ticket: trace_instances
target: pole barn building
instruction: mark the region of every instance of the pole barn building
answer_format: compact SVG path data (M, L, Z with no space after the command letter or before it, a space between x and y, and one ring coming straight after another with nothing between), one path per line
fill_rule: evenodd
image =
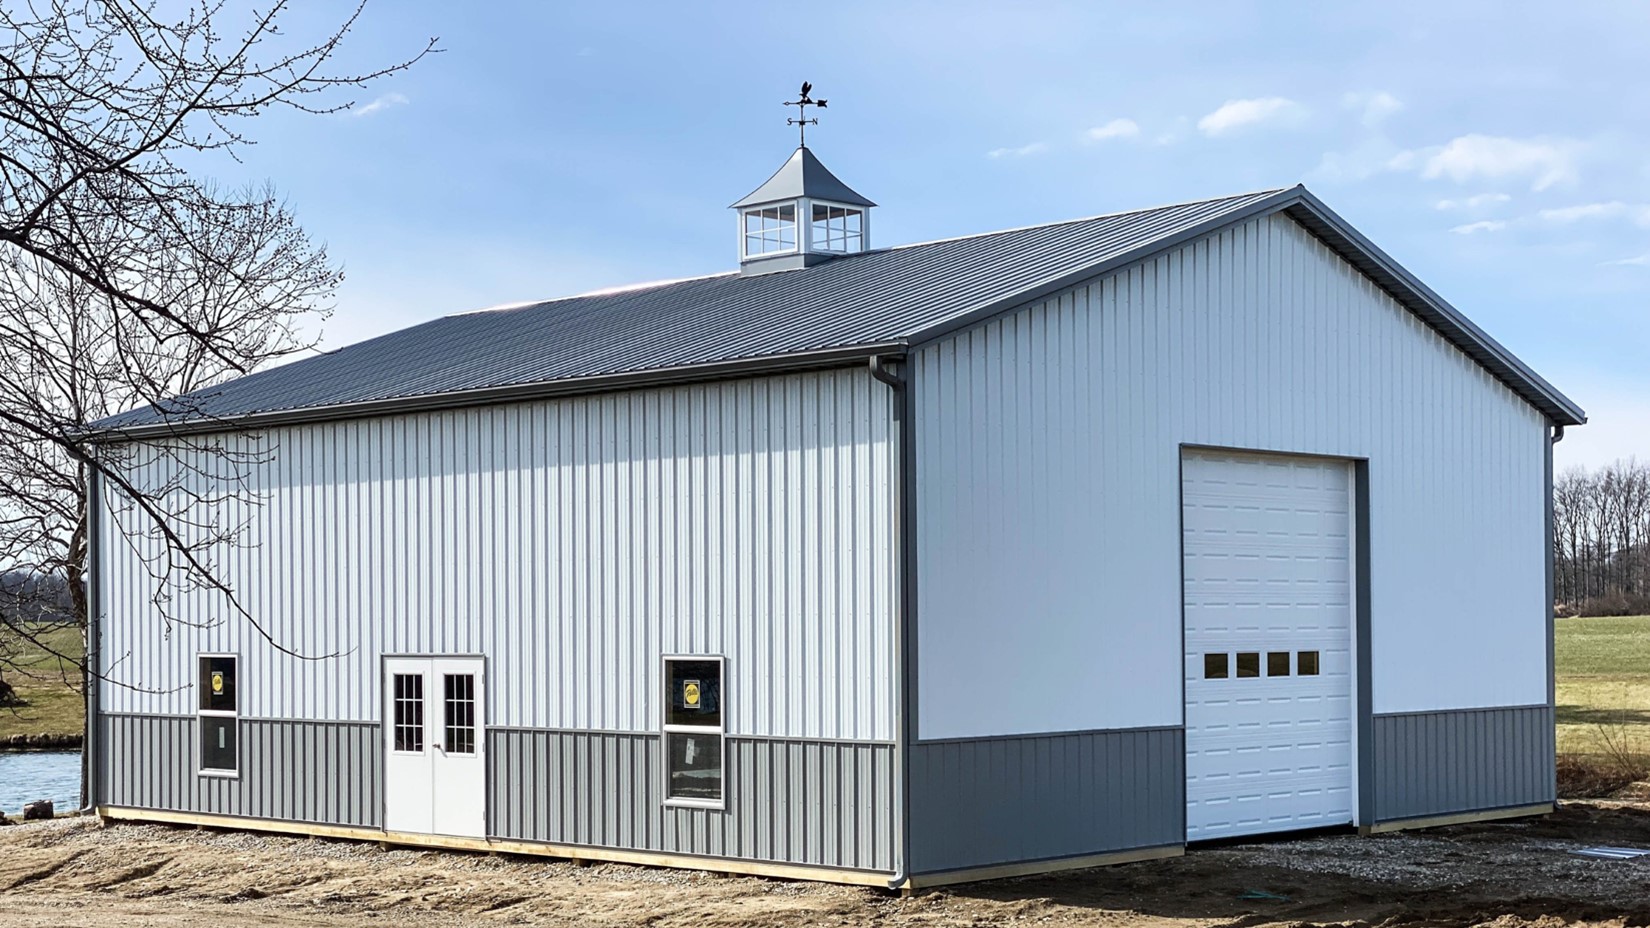
M1555 801L1550 545L1551 444L1584 413L1300 186L894 248L869 247L869 202L803 149L739 204L739 271L449 317L233 381L168 410L142 409L97 424L111 460L138 486L162 487L209 444L250 454L225 506L246 530L212 562L233 595L153 579L164 549L107 480L96 511L97 688L92 700L95 801L106 818L201 824L908 887L1178 854L1192 841L1332 826L1379 829L1548 811Z

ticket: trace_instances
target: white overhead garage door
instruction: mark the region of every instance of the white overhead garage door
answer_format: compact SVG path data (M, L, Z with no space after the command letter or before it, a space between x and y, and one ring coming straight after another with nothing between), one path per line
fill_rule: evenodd
M1183 459L1183 539L1188 841L1351 823L1353 818L1351 467L1347 462L1312 458L1217 452L1187 452Z

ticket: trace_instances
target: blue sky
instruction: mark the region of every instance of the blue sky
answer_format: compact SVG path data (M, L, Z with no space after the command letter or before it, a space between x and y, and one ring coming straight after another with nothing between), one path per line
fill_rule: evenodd
M449 3L377 0L350 37L346 66L378 66L439 35L444 52L364 92L351 113L320 117L283 113L261 120L242 162L215 168L225 180L271 180L348 273L322 343L337 346L448 313L634 282L723 271L737 263L731 203L764 180L796 144L781 104L805 77L831 102L809 146L841 177L876 202L875 245L924 240L1301 182L1588 410L1593 420L1558 446L1559 465L1650 455L1650 26L1650 5L1485 3L1287 4L821 3L817 4ZM292 36L324 28L332 15L309 4L287 24Z

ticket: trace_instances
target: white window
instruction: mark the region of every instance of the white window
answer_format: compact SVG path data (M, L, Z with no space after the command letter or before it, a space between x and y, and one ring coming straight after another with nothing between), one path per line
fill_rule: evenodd
M671 656L664 659L664 714L662 727L665 751L665 799L668 804L723 808L724 757L723 660L720 656Z
M205 775L224 776L238 776L238 657L232 654L200 654L198 658L199 680L199 696L197 712L199 735L198 772Z
M743 232L744 254L748 257L794 252L797 248L797 229L796 206L790 203L746 210L743 214Z
M863 212L858 209L825 204L813 204L811 211L812 223L810 233L810 243L813 250L852 253L863 249Z

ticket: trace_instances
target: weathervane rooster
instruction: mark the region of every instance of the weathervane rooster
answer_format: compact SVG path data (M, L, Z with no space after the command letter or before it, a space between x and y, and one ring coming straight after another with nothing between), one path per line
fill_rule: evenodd
M806 107L813 106L823 109L827 107L827 101L823 99L813 100L810 96L812 86L810 82L804 81L801 86L799 99L785 102L784 106L798 106L799 116L787 119L787 126L794 125L799 127L799 147L805 147L805 130L807 125L812 124L817 125L819 121L817 117L813 118L806 118Z

